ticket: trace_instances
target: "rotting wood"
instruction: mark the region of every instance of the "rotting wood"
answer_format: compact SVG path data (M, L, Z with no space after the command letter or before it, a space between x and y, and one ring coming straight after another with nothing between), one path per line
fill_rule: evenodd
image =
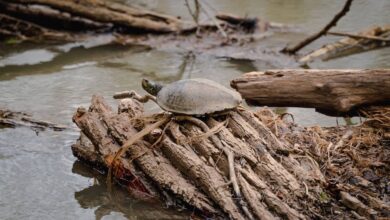
M385 38L381 37L372 36L368 35L364 35L354 34L342 32L337 32L331 31L333 32L328 31L327 34L330 35L339 36L343 36L353 38L362 39L366 39L375 41L390 42L390 39Z
M111 27L111 25L97 22L85 18L72 16L71 14L52 9L48 7L23 4L18 4L0 1L0 13L6 14L15 18L40 25L40 26L56 30L84 31L93 30L97 31L102 30L100 31L106 30Z
M29 114L23 112L19 112L13 111L6 109L0 109L0 126L16 128L14 127L28 127L38 132L39 131L49 129L56 131L61 131L69 128L66 126L46 121L42 120L35 119Z
M267 29L268 23L269 22L265 22L261 21L261 24L257 17L250 18L246 17L240 17L235 15L224 13L220 13L216 15L216 17L217 19L228 22L229 24L234 25L241 27L245 30L251 32L253 32L258 26L260 27L261 25L261 30L264 31Z
M62 1L50 0L12 0L11 2L21 3L26 4L36 4L45 5L61 11L67 12L73 15L90 19L96 21L106 23L112 23L118 26L122 26L126 28L142 30L154 32L161 32L163 33L177 31L179 27L179 23L167 22L167 19L163 22L153 20L142 17L138 17L136 12L136 15L130 14L131 10L126 10L127 6L123 5L123 11L117 10L118 6L113 9L107 6L103 1L97 0L85 0L81 1L71 0Z
M22 20L0 13L0 38L14 38L21 41L29 41L38 42L42 40L58 42L76 41L76 38L70 34L47 29L36 24L26 21Z
M375 26L363 31L359 32L356 36L362 36L358 38L348 37L344 38L336 42L324 45L322 48L312 51L301 57L297 60L302 64L306 64L316 59L328 60L349 55L390 46L389 40L390 34L390 25L386 25L382 26ZM382 39L388 39L387 41L383 41ZM354 34L349 36L355 36ZM380 41L377 39L381 39ZM363 38L366 37L367 39Z
M142 170L142 172L156 183L158 187L173 193L177 197L182 199L188 204L208 213L216 213L217 211L211 206L211 202L197 189L184 178L171 164L171 162L164 157L159 152L155 152L147 147L151 145L145 141L140 141L135 144L136 147L129 148L130 160L125 160L129 163L133 163ZM137 133L137 130L130 126L133 124L129 116L132 113L139 114L140 110L138 102L133 101L129 101L121 107L128 107L128 111L122 109L120 114L116 115L103 100L102 97L94 96L90 107L90 111L79 111L74 115L73 120L81 129L85 131L86 136L94 143L95 147L100 145L99 136L104 135L105 138L109 138L111 142L116 142L122 145L131 137ZM106 154L102 154L104 161L104 166L108 169L111 165L113 157L119 148L113 149L106 145L110 153ZM104 123L105 133L99 134L98 129L100 123ZM119 161L116 161L115 166L117 168L121 166L121 159L127 155L122 155ZM117 169L115 169L113 175L117 178ZM92 116L94 119L87 119Z
M276 135L263 123L269 119L268 115L273 113L255 114L244 109L236 110L227 115L193 119L180 120L179 117L136 142L118 161L112 161L113 157L122 145L144 128L161 119L161 115L143 116L142 104L132 99L122 99L118 113L113 112L101 97L94 96L89 110L78 110L73 119L81 129L82 133L79 141L87 144L76 144L73 148L74 154L84 160L101 161L106 169L112 166L114 177L118 174L118 169L125 164L130 164L157 188L157 195L166 190L172 198L180 199L189 206L197 209L199 214L214 218L227 217L234 219L272 219L276 218L295 219L313 218L321 216L326 219L344 216L365 215L361 210L349 211L343 207L345 203L347 207L352 208L347 203L333 199L332 190L341 190L355 196L354 186L340 189L334 186L329 192L326 187L332 181L325 174L337 175L332 170L332 164L324 163L322 154L328 155L327 150L321 147L330 145L320 132L314 134L314 130L308 130L304 133L294 132L296 125L286 124L282 121L275 121L281 129ZM331 137L334 145L341 144L337 149L332 148L331 160L333 164L336 158L344 158L340 154L353 139L357 129L349 139L341 135L337 138ZM380 199L370 199L371 203L363 205L369 210L373 210L384 217L386 213L379 211L383 206ZM222 148L228 149L234 153L233 163L236 180L231 181L230 162ZM312 156L313 164L323 177L318 178L312 168L307 166L305 153ZM332 206L337 212L331 214L322 208L323 202L332 199ZM241 198L236 198L233 183L237 180ZM162 134L162 141L151 149L150 147ZM309 175L304 176L294 173L294 169L300 172L307 172ZM361 201L360 197L353 196L349 201ZM310 146L314 143L318 144L318 150ZM358 195L364 195L364 188L358 188L363 191ZM314 141L308 138L320 138ZM287 167L294 163L293 168ZM322 141L327 144L319 145ZM248 130L250 135L244 134ZM291 161L285 164L284 160Z
M354 115L358 114L357 109L362 107L379 105L389 105L390 95L390 69L356 70L317 70L287 69L285 70L270 70L263 72L254 72L248 73L232 81L231 85L241 94L244 99L253 104L267 106L278 106L305 107L316 108L316 110L329 115Z

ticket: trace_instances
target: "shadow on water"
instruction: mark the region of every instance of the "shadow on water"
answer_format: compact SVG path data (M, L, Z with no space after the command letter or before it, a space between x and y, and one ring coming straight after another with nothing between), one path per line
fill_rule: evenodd
M254 61L238 59L228 59L226 60L230 65L231 63L231 67L239 71L240 72L245 73L254 71L258 71L258 69L256 66Z
M188 219L188 217L191 213L186 211L178 212L178 210L174 210L162 207L162 206L158 201L150 202L140 201L130 197L128 192L121 187L117 186L114 186L111 194L107 191L106 179L105 175L91 168L79 161L75 161L72 168L72 172L87 178L93 178L93 184L88 187L74 193L74 197L83 209L94 209L95 219L101 219L115 212L120 213L125 217L129 219Z
M5 57L0 64L0 80L11 80L19 76L33 75L38 74L48 74L57 72L66 69L71 69L98 64L98 62L111 58L119 57L123 56L123 53L132 53L132 54L148 50L148 48L140 46L128 46L107 44L89 48L87 48L80 46L73 47L66 51L58 50L58 47L49 47L45 49L34 49Z

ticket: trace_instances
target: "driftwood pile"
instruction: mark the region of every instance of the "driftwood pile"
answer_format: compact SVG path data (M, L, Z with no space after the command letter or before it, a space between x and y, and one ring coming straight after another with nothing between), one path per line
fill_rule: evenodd
M100 96L93 96L91 105L88 110L80 107L74 115L73 120L81 130L80 138L71 148L76 157L97 169L112 170L113 179L127 188L133 195L175 202L196 210L197 215L217 218L244 219L309 219L314 218L333 219L345 216L363 218L382 217L389 216L390 210L387 197L388 193L389 149L383 142L383 130L360 126L360 127L325 129L317 128L302 128L275 115L269 110L263 110L255 113L242 108L230 112L226 115L198 118L173 116L166 113L149 116L144 115L142 104L133 99L122 99L117 111L113 111ZM118 158L114 159L121 147L139 135L141 130L150 128L151 124L161 122L165 122L129 147L127 151Z
M133 5L128 5L100 0L66 0L62 1L52 0L12 0L8 1L0 0L0 38L14 38L24 41L78 41L92 35L108 33L114 33L118 36L125 37L126 42L145 41L141 36L147 37L147 33L156 35L165 34L180 34L187 35L193 33L200 34L203 32L220 32L225 39L229 30L233 30L238 33L240 28L245 32L251 32L257 28L264 30L269 26L267 22L259 23L257 18L244 18L222 13L214 18L212 14L208 16L213 19L213 23L202 24L183 20L177 17L156 12ZM127 37L132 34L134 38Z

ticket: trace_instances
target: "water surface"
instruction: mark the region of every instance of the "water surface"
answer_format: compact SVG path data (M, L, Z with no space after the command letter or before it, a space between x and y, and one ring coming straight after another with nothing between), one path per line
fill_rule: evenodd
M102 176L87 167L75 162L70 147L78 137L78 131L71 121L72 115L78 106L88 106L92 94L102 94L114 107L116 102L110 98L114 92L132 89L141 92L140 81L143 77L169 82L183 78L205 77L228 85L231 79L244 72L288 67L279 62L249 61L229 60L202 54L194 54L183 51L159 51L138 47L128 47L108 45L99 47L86 43L82 45L0 45L0 105L13 110L23 110L33 114L35 118L47 120L66 125L73 129L62 132L47 131L38 133L24 128L11 129L7 128L0 128L0 219L91 219L104 217L104 219L155 219L156 215L166 219L188 219L188 212L165 208L158 204L150 204L135 200L123 193L112 200L107 194ZM304 31L313 32L328 22L345 2L336 0L260 0L230 1L215 0L207 1L218 10L243 15L257 16L272 21L296 25L303 31L294 33L279 33L262 43L274 48L281 48L288 42L297 41L306 35ZM380 25L390 21L390 2L386 0L377 0L373 1L355 0L348 16L341 20L335 30L346 31L357 31L374 24ZM382 49L325 62L316 62L311 64L311 68L390 68L390 49ZM303 125L335 125L337 119L318 114L312 109L288 108L287 111L293 113L297 122ZM147 1L126 1L129 3L138 2L158 11L189 18L183 1L149 0ZM307 51L337 38L324 38L305 49ZM152 111L158 111L157 105L147 104Z

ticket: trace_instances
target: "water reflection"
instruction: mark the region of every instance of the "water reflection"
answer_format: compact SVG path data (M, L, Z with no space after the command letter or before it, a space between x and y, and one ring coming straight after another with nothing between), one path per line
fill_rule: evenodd
M106 179L104 175L93 169L87 166L83 163L79 161L75 161L72 168L72 173L74 173L89 178L93 178L93 184L81 190L74 193L74 197L83 209L94 209L95 219L99 220L113 213L121 213L122 216L128 219L188 219L191 213L187 212L178 212L178 210L173 210L162 207L157 201L153 203L149 202L144 202L134 199L126 195L130 194L121 187L113 186L113 190L110 194L107 190Z
M120 45L104 45L91 48L77 47L73 48L66 52L55 52L53 48L41 49L37 50L35 49L26 51L19 54L12 55L3 59L0 65L0 80L11 80L19 76L42 74L48 74L60 71L79 64L89 63L94 65L101 61L121 56L126 53L135 53L147 50L147 48L135 46L133 47L127 47ZM26 55L30 59L25 59Z
M231 67L236 69L238 71L244 73L255 71L259 70L258 69L256 66L254 61L238 59L228 59L227 61L230 65L231 63Z

